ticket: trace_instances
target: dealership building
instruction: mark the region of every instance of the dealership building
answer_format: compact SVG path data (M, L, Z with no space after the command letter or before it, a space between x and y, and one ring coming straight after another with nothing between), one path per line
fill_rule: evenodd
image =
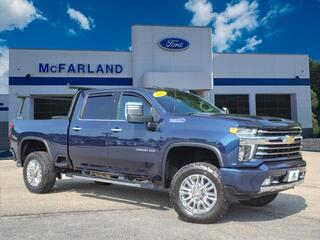
M17 117L21 100L17 96L26 96L22 114L24 119L47 119L57 115L63 115L67 113L74 90L67 87L67 85L77 85L101 88L112 88L121 86L146 87L172 87L182 89L187 89L207 99L220 107L228 107L231 113L240 114L263 115L282 117L295 120L301 123L305 137L312 134L312 123L310 89L309 57L305 55L267 54L218 54L212 53L212 35L211 28L183 26L153 26L133 25L131 31L131 51L97 51L75 50L23 49L10 49L9 58L9 103L8 120Z

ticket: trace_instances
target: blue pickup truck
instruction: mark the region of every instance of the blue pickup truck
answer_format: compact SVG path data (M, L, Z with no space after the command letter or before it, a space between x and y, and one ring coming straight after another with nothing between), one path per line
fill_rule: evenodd
M300 125L293 121L279 118L233 115L227 114L204 99L191 93L174 89L161 89L119 88L117 89L79 89L74 97L68 116L55 118L48 120L29 120L15 119L10 124L11 149L18 165L23 167L24 183L31 193L46 193L52 191L56 181L63 173L73 178L89 180L99 183L114 184L155 189L168 189L172 205L181 218L187 221L201 223L211 223L221 219L228 209L228 204L233 198L248 206L263 206L274 200L280 191L292 188L303 181L307 165L300 155L302 140Z

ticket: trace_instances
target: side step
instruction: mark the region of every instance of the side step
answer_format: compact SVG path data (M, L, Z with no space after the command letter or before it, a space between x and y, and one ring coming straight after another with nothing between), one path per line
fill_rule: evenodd
M63 162L56 162L54 165L59 168L70 168L69 164L67 164L69 163L65 161Z
M70 174L66 174L66 176L76 179L80 179L84 180L100 182L108 183L125 186L142 188L153 189L158 189L159 187L160 186L156 185L150 181L141 181L133 180L133 181L122 179L114 179L108 178L110 179L94 177L86 175L77 174L73 174L69 173Z

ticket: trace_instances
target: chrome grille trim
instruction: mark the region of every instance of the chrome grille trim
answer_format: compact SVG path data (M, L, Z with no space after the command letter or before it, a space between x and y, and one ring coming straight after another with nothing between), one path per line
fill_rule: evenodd
M283 158L301 158L301 154L302 144L301 128L283 128L279 129L258 129L257 139L264 139L264 141L256 141L256 149L254 157L259 159L266 158L264 159ZM294 138L291 142L287 141L288 136Z
M294 128L286 128L272 129L274 128L268 129L259 129L257 132L258 136L277 136L290 135L294 135L298 136L301 135L302 131L300 127L296 127Z
M260 156L271 155L285 155L297 153L301 152L299 151L295 151L279 152L267 152L257 151L256 154L256 156Z
M270 131L262 130L258 130L258 134L301 134L301 131Z
M280 145L273 147L271 148L275 150L286 149L296 149L298 148L300 150L302 148L300 143L299 145L291 144L295 146L289 146L281 147L277 147ZM258 146L257 149L260 150L266 150L270 149L270 145L269 147L267 146Z
M285 135L283 136L267 136L263 137L261 136L247 137L240 139L241 144L246 144L251 145L249 144L262 145L284 145L285 143L283 142L286 136ZM295 138L295 143L302 143L302 136L294 136Z

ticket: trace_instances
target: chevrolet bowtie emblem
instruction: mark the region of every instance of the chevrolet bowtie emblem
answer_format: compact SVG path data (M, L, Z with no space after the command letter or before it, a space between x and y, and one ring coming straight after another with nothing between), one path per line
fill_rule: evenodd
M286 135L284 139L283 138L283 143L287 144L291 144L295 142L295 137L287 135Z

